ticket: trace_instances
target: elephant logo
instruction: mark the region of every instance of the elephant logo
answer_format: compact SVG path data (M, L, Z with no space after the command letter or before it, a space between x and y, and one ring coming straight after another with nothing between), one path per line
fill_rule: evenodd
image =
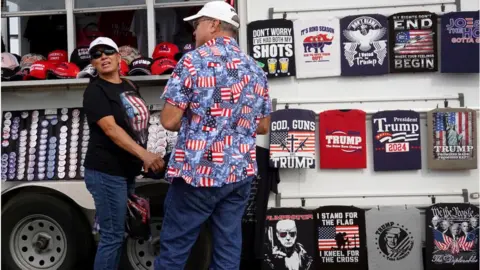
M315 36L309 36L304 39L303 43L304 49L304 53L310 53L312 49L313 49L315 53L323 53L324 51L324 47L327 45L331 45L334 38L333 35L330 39L327 34L319 34Z

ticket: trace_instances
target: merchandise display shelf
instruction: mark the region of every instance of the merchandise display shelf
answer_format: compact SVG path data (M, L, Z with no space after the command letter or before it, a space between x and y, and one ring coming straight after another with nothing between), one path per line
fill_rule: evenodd
M8 91L29 90L46 90L61 89L66 90L64 89L78 88L85 87L89 82L89 78L84 78L80 79L67 79L45 80L16 81L5 81L1 83L1 91L4 92ZM170 75L147 75L143 76L129 76L123 77L134 82L141 86L165 85L167 80L170 78Z

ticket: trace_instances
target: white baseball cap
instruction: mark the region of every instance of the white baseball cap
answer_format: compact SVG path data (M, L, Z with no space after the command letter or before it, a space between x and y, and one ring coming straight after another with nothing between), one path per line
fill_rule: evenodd
M90 54L91 49L96 46L101 45L103 45L108 46L114 48L118 53L119 49L116 43L111 39L107 37L99 37L90 43L90 45L88 51Z
M207 3L206 3L198 13L190 17L184 18L184 21L191 21L199 18L204 16L220 20L229 23L239 29L239 23L233 20L233 16L238 16L234 8L229 4L223 1L212 1Z

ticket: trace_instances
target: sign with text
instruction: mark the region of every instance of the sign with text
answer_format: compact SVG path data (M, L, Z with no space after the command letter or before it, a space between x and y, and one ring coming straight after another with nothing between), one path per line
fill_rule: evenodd
M269 20L256 21L249 23L247 27L248 49L249 54L256 60L258 65L263 69L268 78L291 76L296 75L294 45L293 24L291 20L277 19Z
M415 72L433 72L438 70L437 41L437 15L429 12L407 12L405 13L398 13L389 17L389 40L390 62L390 73Z

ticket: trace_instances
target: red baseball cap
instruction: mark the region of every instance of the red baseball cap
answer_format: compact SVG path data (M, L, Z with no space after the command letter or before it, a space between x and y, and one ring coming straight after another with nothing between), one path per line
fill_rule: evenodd
M67 51L63 50L54 50L48 54L47 60L55 64L59 64L63 62L68 62L68 55Z
M167 58L161 58L154 61L151 66L151 71L152 75L161 75L167 73L168 71L172 72L176 66L177 65L177 61Z
M78 73L80 72L80 70L78 66L73 63L69 62L62 62L56 66L52 69L51 70L49 77L56 79L65 79L76 78Z
M126 60L125 59L121 59L120 64L120 75L123 76L128 76L129 71L129 69L130 71L129 66Z
M164 42L160 43L156 46L152 55L153 60L164 57L171 59L175 59L175 55L180 52L178 46L172 43L167 42Z
M48 72L50 70L54 68L55 66L52 62L43 60L39 61L37 61L33 63L30 67L29 72L28 74L24 76L24 80L43 80L47 78Z

